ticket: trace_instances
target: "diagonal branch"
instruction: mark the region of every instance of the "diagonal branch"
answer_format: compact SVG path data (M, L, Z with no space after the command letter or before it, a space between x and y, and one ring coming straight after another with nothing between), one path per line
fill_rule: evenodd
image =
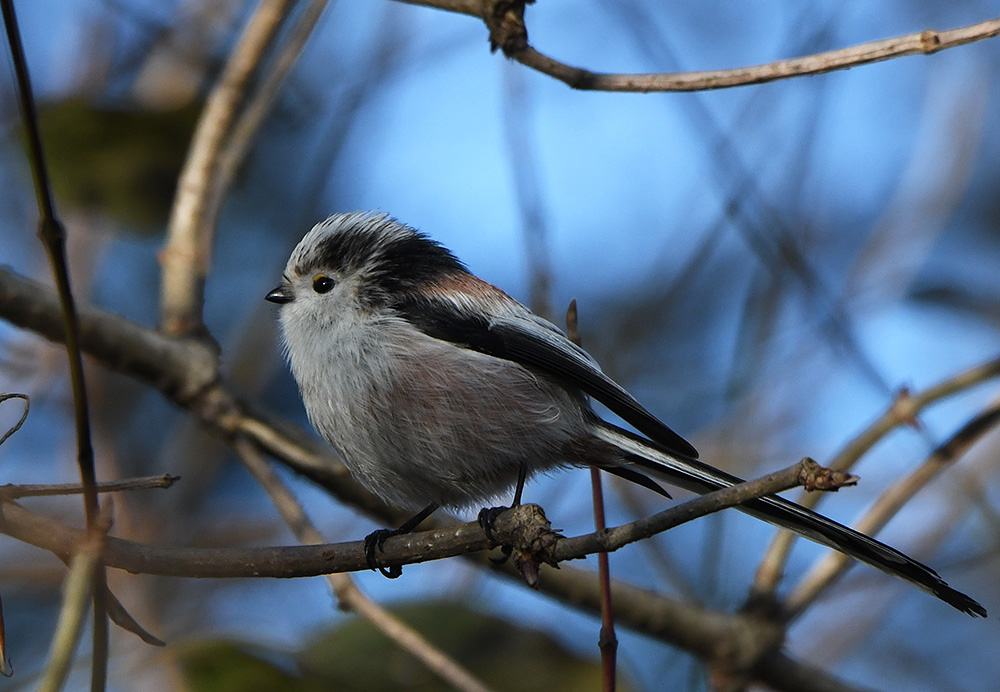
M3 0L1 6L5 29L12 56L23 122L27 132L28 155L39 211L38 236L45 248L58 294L72 392L78 466L83 488L83 497L88 529L92 532L99 530L97 524L101 511L96 485L96 476L89 407L80 341L78 317L69 277L69 269L65 251L66 232L56 213L46 166L32 87L22 41L12 0ZM96 552L91 580L82 580L81 584L92 588L93 614L91 684L92 692L104 691L106 685L108 654L108 622L106 597L106 574Z
M488 688L468 671L427 640L415 630L363 594L347 574L327 574L326 578L341 608L356 613L403 650L410 654L459 692L491 692ZM247 440L238 440L234 446L243 464L268 494L279 513L300 542L304 544L319 544L323 542L322 537L292 493L273 470L258 449Z
M236 47L230 55L217 84L213 88L197 125L179 181L162 254L161 323L165 333L177 335L197 333L203 329L202 318L204 284L208 270L214 232L214 222L210 217L221 156L239 109L243 103L252 78L272 43L293 4L290 0L263 0L245 28Z

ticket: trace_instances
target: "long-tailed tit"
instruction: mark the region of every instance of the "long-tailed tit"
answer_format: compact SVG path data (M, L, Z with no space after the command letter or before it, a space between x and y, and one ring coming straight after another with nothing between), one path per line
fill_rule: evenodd
M290 255L281 284L265 297L281 306L280 319L287 355L312 425L339 455L355 479L385 501L408 509L426 508L406 528L412 528L437 507L470 507L497 497L527 476L560 467L593 466L657 490L647 473L699 494L740 483L740 479L697 460L696 450L602 372L594 360L555 327L494 286L475 277L443 246L384 214L352 213L332 216L308 232ZM974 600L948 586L933 570L880 542L779 497L770 495L741 505L740 510L835 549L914 584L964 612L985 617L986 610ZM646 437L634 434L601 420L590 408L590 397L602 403Z

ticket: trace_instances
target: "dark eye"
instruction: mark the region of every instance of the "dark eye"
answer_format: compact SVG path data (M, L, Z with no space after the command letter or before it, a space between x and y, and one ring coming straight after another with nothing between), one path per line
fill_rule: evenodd
M316 293L323 294L329 292L335 285L335 281L326 275L318 274L313 281L313 288Z

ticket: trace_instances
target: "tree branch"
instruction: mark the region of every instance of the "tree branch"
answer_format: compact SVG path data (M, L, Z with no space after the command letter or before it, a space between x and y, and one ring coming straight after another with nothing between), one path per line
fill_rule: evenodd
M0 486L0 497L4 500L14 500L26 497L59 496L82 493L84 490L81 484L5 484ZM170 487L181 477L166 474L162 475L103 482L97 483L95 490L99 493L129 491L143 489L165 489Z
M244 100L252 76L257 70L293 4L290 0L264 0L257 8L229 57L217 84L212 89L196 128L179 181L162 254L161 325L166 333L174 335L197 333L203 330L202 318L204 283L208 270L214 234L214 220L208 216L213 209L213 199L222 152L238 111Z
M237 578L258 577L295 578L365 570L369 569L363 541L303 546L252 548L189 548L149 545L108 536L104 562L109 566L136 573L195 578ZM804 475L818 465L808 459L787 469L728 488L721 489L648 517L620 526L572 538L556 537L549 557L555 562L584 558L590 554L613 551L691 520L801 483ZM402 565L435 560L489 549L495 546L476 521L433 530L391 537L385 542L383 560L386 565ZM0 532L62 556L68 556L84 537L82 532L35 514L12 502L0 503ZM501 541L517 542L516 534L532 521L523 519L535 505L523 505L506 512L498 519L495 532ZM313 530L303 535L319 539ZM245 455L248 442L240 442Z
M96 475L89 407L80 341L78 316L69 276L69 268L65 252L66 232L56 213L43 149L33 91L14 6L12 0L2 0L2 11L5 29L12 56L23 123L27 133L28 157L35 189L39 214L38 235L46 251L58 295L73 401L74 425L76 435L77 461L83 488L83 499L88 529L92 532L99 530L97 524L101 511L96 485ZM93 612L91 683L91 692L102 692L106 686L108 654L108 625L105 572L95 555L91 579L78 582L92 590ZM70 604L64 601L64 608Z
M526 27L523 20L524 1L498 0L398 0L401 2L465 14L483 19L489 29L492 47L502 49L506 56L528 67L565 83L573 89L621 92L678 92L710 90L766 83L783 79L820 74L911 55L926 55L1000 35L1000 19L993 19L967 26L943 31L929 30L820 53L753 66L722 70L673 73L617 74L595 72L565 64L539 52L528 44Z

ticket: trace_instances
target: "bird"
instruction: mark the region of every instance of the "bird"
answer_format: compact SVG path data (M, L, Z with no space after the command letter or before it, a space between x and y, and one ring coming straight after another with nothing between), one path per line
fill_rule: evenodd
M516 486L515 505L526 477L560 468L593 466L666 495L659 481L701 494L740 483L741 479L699 460L696 448L647 410L628 391L605 374L593 358L555 326L495 286L476 276L445 246L385 213L359 212L334 214L308 231L290 254L279 285L264 296L278 306L284 354L299 388L309 422L337 454L355 479L387 504L418 513L396 531L374 532L366 542L370 567L385 536L411 530L438 508L471 508L502 496ZM769 495L738 505L736 509L834 549L921 588L966 614L985 617L987 611L975 600L949 586L935 571L889 546L779 496ZM591 402L599 402L633 428L634 432L600 418Z

